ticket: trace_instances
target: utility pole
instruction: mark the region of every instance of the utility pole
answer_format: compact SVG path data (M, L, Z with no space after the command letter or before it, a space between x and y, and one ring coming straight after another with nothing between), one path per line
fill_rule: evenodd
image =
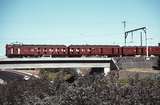
M146 60L147 60L151 59L149 57L148 44L148 40L146 28L144 30L145 36L146 48Z
M124 38L126 35L125 36L126 25L126 21L122 21L124 29L123 32L124 30ZM126 39L125 41L126 37L124 40L125 47L126 45Z
M145 35L145 39L146 51L146 60L149 60L149 53L148 49L149 51L148 43L147 30L147 28L146 27L143 27L139 28L131 30L125 32L125 46L126 44L127 37L129 34L130 32L132 36L133 34L133 32L141 30L143 31ZM140 33L141 37L140 35L141 44L142 46L142 33ZM125 22L123 23L125 24ZM125 25L123 26L125 27Z
M141 47L143 42L142 41L143 37L142 36L142 32L140 32L140 39L141 45L140 43Z
M145 35L145 39L146 45L147 47L147 36L146 27L143 27L139 28L131 30L125 32L125 42L128 42L126 41L129 34L130 32L132 36L132 41L133 39L133 32L141 30L143 31Z

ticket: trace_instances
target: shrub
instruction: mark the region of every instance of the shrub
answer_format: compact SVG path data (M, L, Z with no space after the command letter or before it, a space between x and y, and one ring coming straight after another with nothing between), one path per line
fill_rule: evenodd
M11 82L6 85L0 85L0 101L1 105L160 105L160 81L156 80L149 80L145 79L141 80L132 79L126 80L118 80L110 81L113 80L107 77L103 77L102 75L93 75L95 76L91 76L77 77L78 78L74 81L75 82L69 83L63 80L54 80L53 82L43 79L32 80L26 81L15 81Z

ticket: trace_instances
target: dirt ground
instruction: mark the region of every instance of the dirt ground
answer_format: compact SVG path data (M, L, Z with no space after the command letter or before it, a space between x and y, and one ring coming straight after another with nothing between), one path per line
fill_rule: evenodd
M150 76L154 76L155 75L160 74L160 70L154 70L151 68L129 68L131 69L121 70L119 72L119 79L126 79L131 77L132 78L136 76L134 75L138 75L139 78L145 78Z
M143 78L141 79L148 77L156 75L160 75L160 70L154 70L151 68L131 68L129 69L123 70L119 70L119 74L118 72L119 76L119 79L124 79L133 78L138 75L138 78ZM34 75L39 75L39 70L15 70L22 73L24 73ZM91 71L88 69L81 69L81 74L86 75Z

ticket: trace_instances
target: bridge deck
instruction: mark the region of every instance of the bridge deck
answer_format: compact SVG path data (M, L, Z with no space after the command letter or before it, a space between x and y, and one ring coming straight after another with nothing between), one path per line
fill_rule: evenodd
M57 57L53 58L49 57L42 57L38 58L0 58L0 61L49 61L47 60L54 61L74 61L72 60L77 61L96 61L94 60L99 61L103 61L101 60L105 61L104 60L108 61L112 59L110 58L106 58L102 57L104 58L100 57Z
M0 58L0 69L13 69L20 68L18 69L27 68L69 68L86 67L97 67L110 68L110 61L113 59L109 58L105 58L91 57L81 57L77 58Z

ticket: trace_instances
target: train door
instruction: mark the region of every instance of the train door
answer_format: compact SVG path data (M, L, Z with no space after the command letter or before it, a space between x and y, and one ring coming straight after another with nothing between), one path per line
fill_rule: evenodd
M20 55L20 51L21 52L19 47L13 47L13 49L10 49L14 52L12 53L17 56Z
M9 57L13 56L14 55L13 51L13 47L12 46L8 46L7 44L6 49L6 56Z
M121 56L119 57L123 56L122 53L123 55L122 50L123 47L119 47L118 50L118 56Z
M103 55L103 51L104 52L102 47L101 49L100 47L100 55Z
M21 51L20 48L17 48L17 51L18 55L19 55Z
M91 48L91 55L94 56L95 54L95 48Z
M113 55L111 56L118 56L119 55L119 51L118 47L114 47L113 49L112 47L112 53Z
M142 53L142 48L140 47L136 47L136 55L141 55Z
M136 47L136 55L144 55L143 48L145 47Z
M13 48L10 48L10 54L14 54L14 50L13 49L15 48L11 47Z

